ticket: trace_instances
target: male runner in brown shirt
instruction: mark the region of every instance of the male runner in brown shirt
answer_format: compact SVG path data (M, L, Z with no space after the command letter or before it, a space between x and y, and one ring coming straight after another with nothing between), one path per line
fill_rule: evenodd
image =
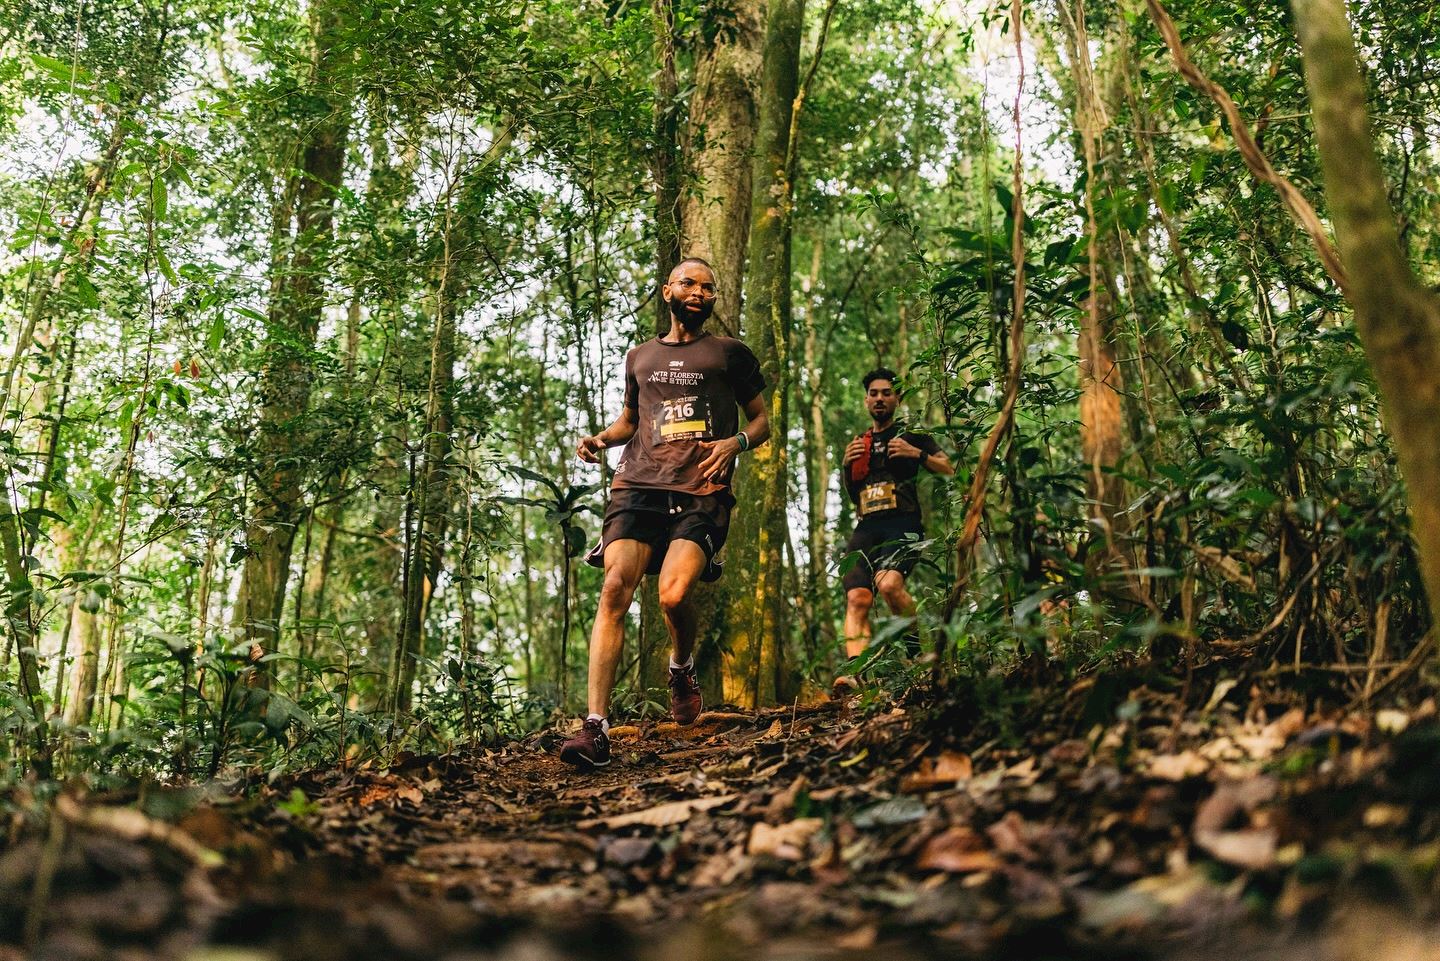
M660 292L672 312L670 332L632 349L626 357L624 410L601 434L581 438L576 452L583 461L598 464L603 449L624 444L626 448L615 471L600 544L587 560L605 572L590 648L588 715L579 733L562 744L561 760L587 770L610 763L607 714L622 648L624 620L642 575L659 575L659 604L673 642L669 681L672 713L678 724L692 724L702 707L694 666L695 618L687 597L697 580L715 580L720 572L715 556L726 539L733 500L729 486L736 456L769 438L768 414L762 393L765 383L754 354L740 341L703 332L716 296L716 277L706 261L689 257L674 269ZM747 425L739 429L737 405L746 413Z

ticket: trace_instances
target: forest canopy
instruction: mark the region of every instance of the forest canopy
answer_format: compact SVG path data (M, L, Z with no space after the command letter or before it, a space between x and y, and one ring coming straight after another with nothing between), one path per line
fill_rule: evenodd
M624 352L662 329L658 286L681 256L705 256L718 275L713 330L746 339L766 371L774 437L742 463L725 582L705 593L699 671L709 699L753 708L813 697L842 669L842 545L855 520L837 473L845 444L868 425L860 377L878 365L898 371L907 421L935 436L959 473L921 486L929 536L913 582L929 658L906 657L906 623L883 623L863 665L897 686L928 673L992 677L1027 665L1072 674L1149 657L1176 677L1217 658L1242 657L1367 696L1400 664L1426 655L1426 583L1440 591L1440 501L1433 357L1437 247L1437 44L1427 6L1394 2L1266 4L1173 0L983 2L683 0L503 3L174 0L92 5L0 4L0 202L4 500L0 513L6 608L0 663L1 772L214 775L227 765L313 765L526 733L580 706L600 573L579 560L596 538L610 471L578 462L574 444L619 412ZM622 661L619 711L653 714L669 648L651 585ZM1348 24L1363 68L1353 85L1344 70Z

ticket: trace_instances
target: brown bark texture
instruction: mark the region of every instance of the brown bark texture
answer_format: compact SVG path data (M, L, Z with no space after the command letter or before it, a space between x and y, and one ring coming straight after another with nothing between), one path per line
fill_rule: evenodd
M1440 299L1420 283L1404 256L1385 181L1369 131L1364 85L1343 0L1296 0L1292 4L1301 44L1327 196L1340 255L1349 272L1347 296L1354 309L1357 330L1381 391L1385 417L1408 488L1414 538L1432 614L1440 603Z
M769 7L754 165L749 261L746 282L745 333L766 377L771 433L768 443L742 457L736 478L737 505L729 552L737 570L745 573L728 585L724 685L725 700L750 707L774 703L781 686L782 655L787 624L783 579L785 546L788 536L786 509L788 469L785 437L788 426L791 244L789 164L804 18L804 0L776 0Z
M709 329L730 336L738 336L751 213L752 161L758 118L757 94L761 76L765 30L762 0L739 0L732 4L709 5L701 30L708 40L697 56L686 140L685 188L681 200L681 247L684 255L707 259L717 274L717 300Z

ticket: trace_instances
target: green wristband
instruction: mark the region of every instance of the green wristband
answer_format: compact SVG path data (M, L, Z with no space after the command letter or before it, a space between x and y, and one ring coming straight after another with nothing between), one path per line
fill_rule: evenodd
M750 442L748 436L743 430L737 433L736 438L739 441L741 453L750 450Z

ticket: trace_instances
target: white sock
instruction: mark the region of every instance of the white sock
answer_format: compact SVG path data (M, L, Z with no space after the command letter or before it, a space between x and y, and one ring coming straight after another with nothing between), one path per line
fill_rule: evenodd
M590 713L587 717L587 720L599 720L602 726L602 730L608 734L609 727L608 720L602 715L594 713Z
M669 667L672 669L693 669L694 665L694 655L692 654L685 664L681 664L676 661L672 654L669 660Z

